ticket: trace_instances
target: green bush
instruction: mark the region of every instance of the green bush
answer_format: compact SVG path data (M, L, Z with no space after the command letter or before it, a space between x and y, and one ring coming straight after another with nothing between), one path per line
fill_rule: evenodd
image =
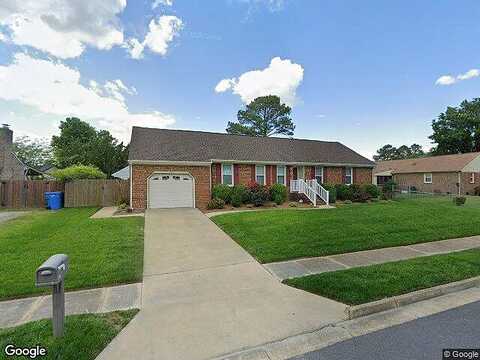
M364 186L363 190L370 195L371 198L378 198L380 194L380 192L377 186L372 184L367 184L369 185L364 185Z
M465 204L466 202L466 197L462 197L458 196L454 198L454 202L457 206L461 206Z
M239 207L244 203L247 198L247 194L245 186L242 185L238 185L231 188L230 198L231 204L235 207Z
M221 184L217 184L213 186L212 193L212 199L219 199L223 200L225 204L231 203L231 199L232 187L227 185Z
M325 190L329 191L329 203L332 204L336 202L337 197L337 193L335 185L327 184L323 184L325 185L321 185L325 188Z
M75 165L66 168L57 170L53 172L52 176L57 180L66 182L75 180L86 179L106 179L106 174L105 174L97 168L92 166L79 165Z
M225 204L224 200L217 198L213 198L215 199L210 200L208 204L207 205L207 209L211 210L214 209L223 209L225 205Z
M234 192L240 195L242 203L246 203L248 200L248 196L247 187L244 185L235 185L232 190L232 195Z
M288 192L286 186L285 186L281 184L272 184L269 190L271 199L278 205L282 204L286 201L288 196Z
M353 194L352 187L344 184L338 184L335 186L336 190L337 199L342 201L349 200L353 200Z

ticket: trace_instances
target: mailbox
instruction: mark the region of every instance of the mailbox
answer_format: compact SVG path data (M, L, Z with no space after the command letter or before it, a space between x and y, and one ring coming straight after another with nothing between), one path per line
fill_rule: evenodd
M66 272L68 271L68 256L64 254L58 254L52 256L47 260L37 269L36 274L36 286L41 287L52 286L57 285L64 280Z
M63 254L57 254L52 256L47 260L36 270L35 283L37 287L44 287L51 286L53 291L52 298L52 313L53 333L54 337L59 337L63 336L64 329L65 309L64 281L68 268L68 264L69 260L67 255Z

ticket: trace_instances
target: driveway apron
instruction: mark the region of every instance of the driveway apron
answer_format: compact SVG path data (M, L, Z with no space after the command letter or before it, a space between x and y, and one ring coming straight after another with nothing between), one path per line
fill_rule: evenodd
M342 304L283 285L273 277L245 251L197 209L171 209L167 210L148 210L145 219L145 261L141 311L108 347L99 355L99 359L140 359L183 360L208 359L314 330L342 320L345 308Z

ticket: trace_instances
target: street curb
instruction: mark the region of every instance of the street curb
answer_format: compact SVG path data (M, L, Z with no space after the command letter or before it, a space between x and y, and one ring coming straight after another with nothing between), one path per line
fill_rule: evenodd
M283 360L322 349L335 344L357 337L416 320L475 302L480 301L480 287L470 287L465 290L444 295L421 302L413 303L407 306L351 320L346 320L309 332L295 335L248 349L240 350L236 352L215 357L210 360Z
M353 306L347 306L345 313L345 320L350 320L384 311L398 308L407 305L445 295L475 287L480 286L480 276L456 282L446 284L409 293L376 301L364 304Z

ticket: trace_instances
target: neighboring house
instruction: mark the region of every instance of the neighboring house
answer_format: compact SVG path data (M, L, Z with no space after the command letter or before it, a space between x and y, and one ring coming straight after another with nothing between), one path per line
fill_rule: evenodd
M26 180L35 176L41 176L44 174L40 171L32 168L24 163L12 152L13 142L13 132L6 123L0 129L0 181L17 180Z
M401 190L415 189L418 191L432 193L469 194L473 194L476 187L480 185L480 153L467 153L463 154L436 156L402 160L382 161L377 163L373 173L373 183L380 185L391 179L398 185Z
M181 207L192 207L205 208L211 197L212 186L219 184L235 185L255 182L266 185L281 183L289 187L291 180L306 179L316 179L319 184L325 183L332 184L371 184L374 163L338 142L331 142L269 137L255 137L206 132L157 129L133 127L129 156L131 191L131 206L135 209Z
M130 170L129 166L127 166L112 174L112 177L115 178L124 180L128 180L130 177Z

